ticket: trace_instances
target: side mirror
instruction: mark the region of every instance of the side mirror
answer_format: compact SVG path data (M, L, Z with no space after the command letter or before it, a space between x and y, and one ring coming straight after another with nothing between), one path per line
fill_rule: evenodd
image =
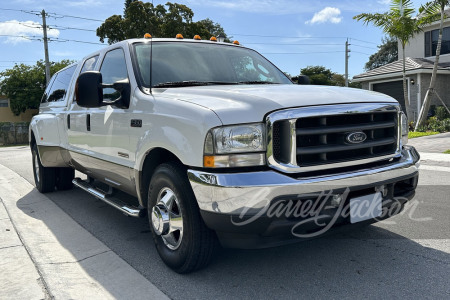
M102 78L101 73L96 71L90 71L80 74L76 82L75 93L76 101L79 106L88 108L101 107L103 103Z
M76 85L75 92L77 104L82 107L93 108L109 105L113 105L122 108L129 108L131 89L128 78L111 84L102 84L102 74L97 71L88 71L79 75ZM103 94L103 88L112 88L119 92L120 94L119 98L111 101L104 101Z
M298 78L298 84L301 85L308 85L310 84L310 80L308 76L304 75L299 75Z
M131 89L131 87L128 79L124 79L124 80L117 81L111 85L101 85L105 88L106 87L110 87L110 86L120 93L120 97L118 99L114 100L111 102L105 102L105 104L113 104L119 107L120 108L128 108L130 103Z

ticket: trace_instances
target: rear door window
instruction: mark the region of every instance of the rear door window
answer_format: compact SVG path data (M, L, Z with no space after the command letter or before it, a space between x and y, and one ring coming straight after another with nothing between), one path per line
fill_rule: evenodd
M51 86L49 85L48 91L45 93L41 103L61 102L65 100L64 99L66 94L74 72L76 68L76 64L56 74L54 79L51 82Z

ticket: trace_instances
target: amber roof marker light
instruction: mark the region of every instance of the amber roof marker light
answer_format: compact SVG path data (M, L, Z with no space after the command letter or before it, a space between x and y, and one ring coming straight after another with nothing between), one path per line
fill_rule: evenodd
M210 38L210 41L217 42L217 38L214 36Z
M183 35L181 34L177 34L176 37L176 39L184 39Z
M147 33L145 33L144 36L145 39L151 39L152 38L151 34Z
M195 40L201 40L201 39L200 35L196 35L192 38Z
M234 43L232 44L236 45L240 45L240 43L236 40L232 42Z

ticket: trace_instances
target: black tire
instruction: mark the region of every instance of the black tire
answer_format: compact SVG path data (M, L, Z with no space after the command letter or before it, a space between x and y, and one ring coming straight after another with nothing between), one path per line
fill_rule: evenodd
M199 208L191 187L188 181L185 169L180 165L173 163L166 163L159 166L153 175L149 187L148 208L148 215L154 241L159 255L166 265L178 273L188 273L202 268L210 263L214 250L217 244L217 239L215 232L206 227L200 214ZM172 245L168 244L166 238L157 234L152 222L153 209L161 196L161 192L172 191L176 198L175 206L175 210L179 211L182 221L182 231L181 238L178 240L179 244L175 249ZM176 231L173 233L175 237Z
M71 168L57 168L56 171L57 178L56 181L56 186L58 190L68 190L73 188L73 185L72 180L74 179L75 175L75 170Z
M32 161L34 178L37 190L42 193L53 192L55 188L56 182L56 172L55 168L48 167L44 167L41 162L40 159L37 146L35 143L32 147Z

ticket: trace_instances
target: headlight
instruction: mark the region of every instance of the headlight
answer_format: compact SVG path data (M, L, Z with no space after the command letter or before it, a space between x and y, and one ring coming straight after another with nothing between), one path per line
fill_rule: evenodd
M401 128L402 144L405 145L408 143L408 138L409 128L407 115L403 112L401 114Z
M256 166L265 165L265 153L260 153L266 151L265 132L265 126L261 123L255 124L248 124L232 126L226 126L213 129L207 134L204 147L204 167L233 167Z
M265 144L264 142L265 138L263 124L247 124L249 125L230 126L218 128L213 130L215 153L219 154L232 153L255 152L265 151Z

